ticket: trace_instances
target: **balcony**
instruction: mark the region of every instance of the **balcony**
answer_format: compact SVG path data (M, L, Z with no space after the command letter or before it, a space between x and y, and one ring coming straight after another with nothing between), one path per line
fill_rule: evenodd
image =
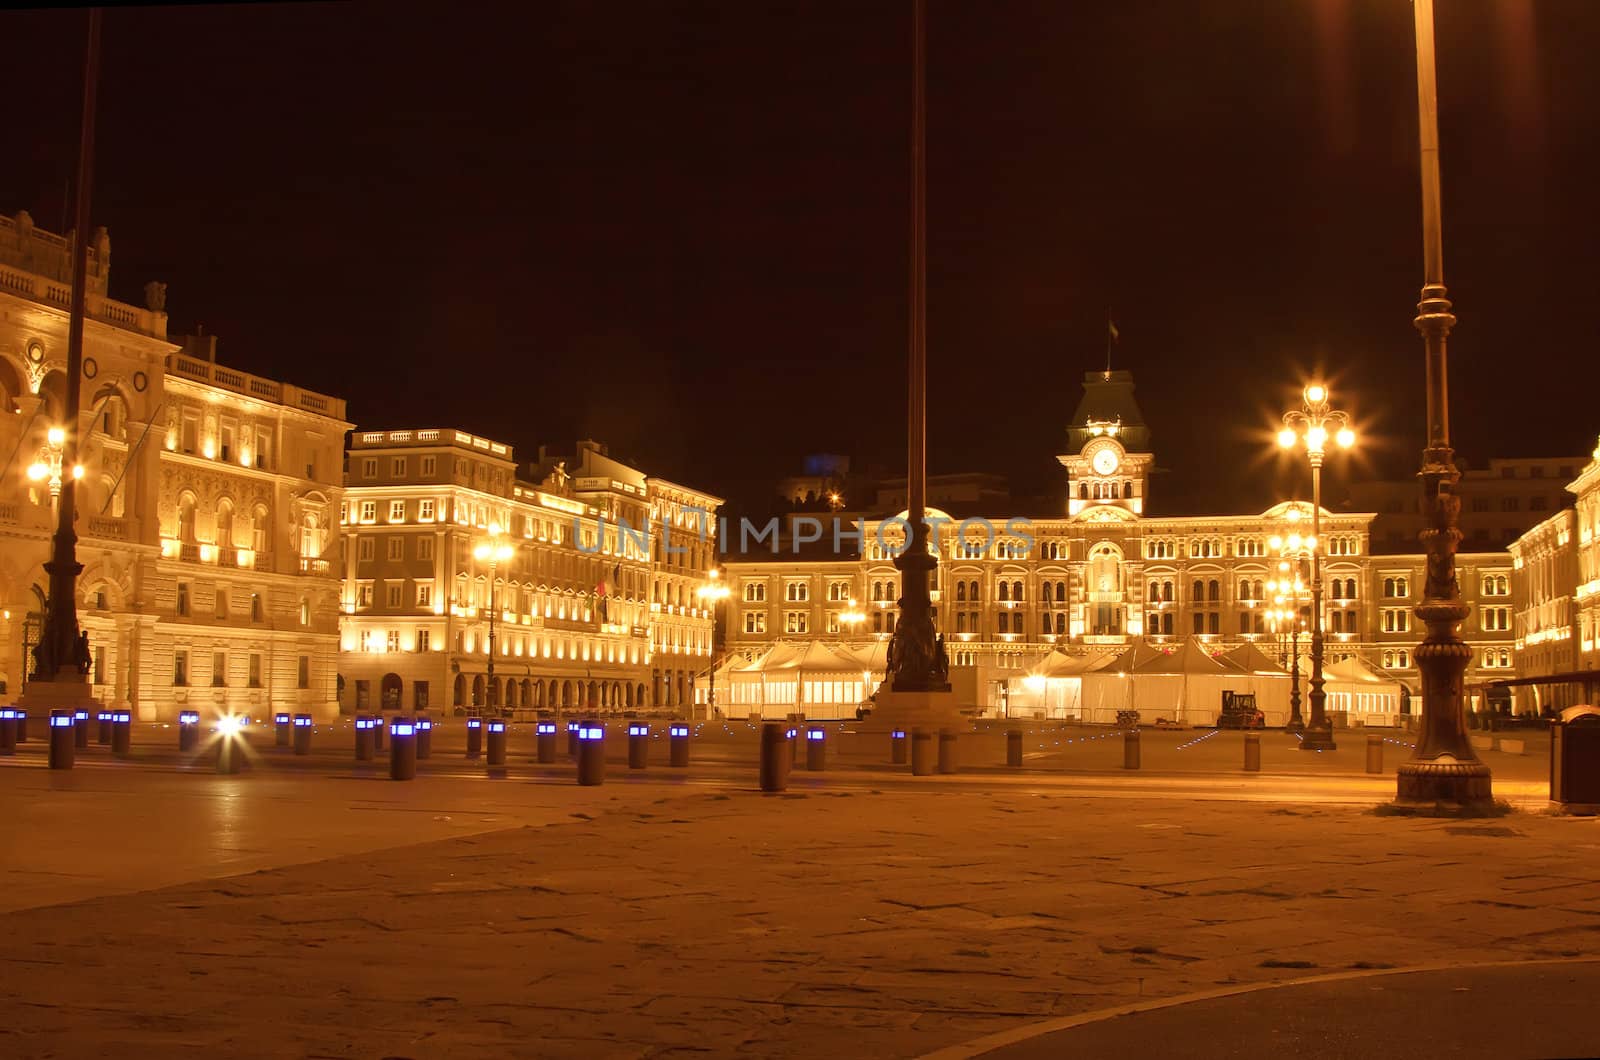
M295 408L340 420L346 415L344 400L204 361L177 354L168 357L168 373L199 381L253 398Z
M330 561L321 558L311 557L299 557L299 569L302 574L325 575L330 574L331 566Z

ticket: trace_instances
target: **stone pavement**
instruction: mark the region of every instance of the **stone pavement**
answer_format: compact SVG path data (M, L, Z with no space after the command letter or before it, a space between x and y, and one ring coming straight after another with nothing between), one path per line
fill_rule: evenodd
M1379 817L1356 808L1079 797L984 785L914 791L910 778L885 776L880 786L760 796L741 783L721 789L643 782L592 789L515 782L498 786L441 776L419 786L351 781L285 813L339 819L376 789L402 787L441 807L494 798L493 813L537 824L365 849L332 858L291 827L302 854L256 872L16 910L0 915L0 1054L7 1056L262 1056L915 1056L1053 1018L1231 986L1355 969L1600 955L1600 821L1525 814L1471 822ZM169 843L162 823L133 815L139 826L79 853L113 864L127 845ZM260 774L237 781L236 821L271 812L274 789ZM33 843L24 820L1 832L8 866ZM69 807L48 823L69 830L80 825Z

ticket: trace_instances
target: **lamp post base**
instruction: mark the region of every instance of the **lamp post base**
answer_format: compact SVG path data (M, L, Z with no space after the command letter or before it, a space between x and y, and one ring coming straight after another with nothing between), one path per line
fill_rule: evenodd
M1284 727L1285 732L1295 733L1304 732L1305 725L1302 719L1294 716Z
M1465 806L1463 807L1493 805L1491 769L1481 761L1461 761L1450 755L1443 755L1438 758L1424 761L1411 760L1400 764L1397 770L1397 788L1396 803L1403 806L1430 806L1440 804Z
M1327 751L1336 750L1337 746L1330 727L1321 728L1308 726L1303 731L1303 735L1298 747L1304 751Z

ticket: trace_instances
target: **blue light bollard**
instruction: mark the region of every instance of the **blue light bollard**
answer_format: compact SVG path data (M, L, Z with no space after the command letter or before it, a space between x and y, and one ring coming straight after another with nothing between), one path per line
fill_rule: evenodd
M96 718L96 743L102 745L109 745L112 740L112 729L114 717L114 711L97 711Z
M901 729L891 730L891 764L906 764L908 760L907 733Z
M384 717L380 714L372 716L372 726L374 749L381 752L385 749L385 741L386 723Z
M354 720L354 755L356 761L371 761L375 755L375 748L373 728L373 719L366 715L357 715Z
M805 731L806 743L806 767L808 771L817 772L825 770L826 760L826 730L819 726L811 726Z
M642 723L631 723L628 727L628 764L630 769L641 770L647 768L649 742L650 736L650 725Z
M292 722L291 715L286 712L278 712L274 714L275 746L280 747L287 747L291 745L291 736Z
M89 712L85 707L74 710L73 717L74 745L76 749L87 749L89 742Z
M24 708L16 708L16 713L17 743L25 743L28 739L28 713Z
M16 742L16 710L12 708L0 708L0 755L10 756L15 754Z
M116 710L113 714L111 750L114 756L127 757L131 755L131 712L124 710Z
M420 715L415 718L416 759L423 760L431 758L431 741L433 726L431 719Z
M72 769L75 761L75 750L73 732L73 712L69 709L57 709L50 712L49 723L48 767L53 770Z
M180 752L192 752L198 747L199 739L199 712L190 710L180 711L178 722L178 748Z
M416 725L412 718L404 716L396 716L391 727L390 776L392 780L412 780L416 774Z
M470 717L466 719L466 733L467 737L465 754L467 758L479 758L482 753L482 718Z
M493 775L504 775L506 763L507 743L507 734L506 721L499 719L490 719L487 724L486 749L486 765Z
M566 725L568 745L568 757L577 759L579 748L579 733L582 723L578 721L568 721Z
M669 765L674 768L685 768L689 766L690 748L690 725L683 723L674 723L669 726Z
M536 759L538 763L547 764L555 762L556 758L556 750L557 728L555 722L541 721L536 724Z
M577 730L578 751L577 760L577 783L583 786L594 786L603 784L605 773L604 747L605 727L596 720L582 722Z
M305 756L310 754L313 727L313 720L310 714L295 713L292 718L293 736L293 754L297 756Z

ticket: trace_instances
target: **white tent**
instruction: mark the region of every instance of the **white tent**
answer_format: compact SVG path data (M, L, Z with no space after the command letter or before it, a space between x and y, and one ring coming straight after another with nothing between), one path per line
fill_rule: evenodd
M1395 725L1400 711L1401 683L1375 670L1358 657L1352 656L1324 669L1325 710L1332 715L1344 714L1347 724L1382 727Z
M1105 651L1076 657L1059 651L1051 651L1019 681L1011 683L1008 701L1008 710L1011 717L1041 717L1060 720L1083 718L1082 678L1084 674L1111 661L1114 654Z
M775 644L766 653L744 664L731 666L724 677L728 684L727 713L780 718L797 711L813 718L853 718L859 705L881 678L881 670L874 681L872 649L855 650L814 641L801 643L787 642Z
M1080 704L1081 717L1088 722L1111 724L1119 711L1137 709L1133 675L1139 666L1166 657L1164 652L1150 645L1141 637L1135 637L1122 653L1093 665L1080 678L1081 697Z

